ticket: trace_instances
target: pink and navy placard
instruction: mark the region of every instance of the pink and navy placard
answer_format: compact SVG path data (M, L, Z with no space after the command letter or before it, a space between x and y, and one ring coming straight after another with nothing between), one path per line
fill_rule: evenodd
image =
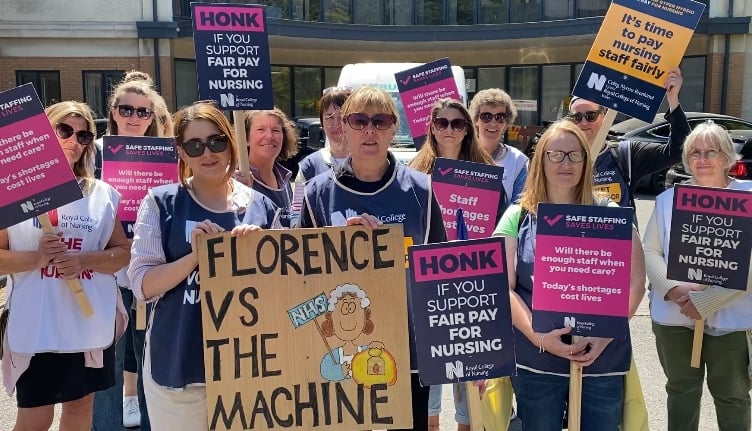
M414 323L418 365L421 381L425 384L438 384L485 379L511 375L515 372L515 354L503 238L499 237L416 246L410 247L408 253L411 283L411 305Z
M752 252L752 192L737 190L712 188L688 185L677 185L674 189L674 196L667 266L667 278L711 286L719 286L731 289L747 290L747 283L750 267L750 256Z
M628 323L633 221L633 209L590 205L569 205L540 203L538 207L535 244L536 248L534 270L532 323L535 331L544 333L567 326L573 327L571 335L621 338L626 337L629 331Z
M133 229L137 216L137 212L142 200L150 189L161 185L170 184L178 182L178 168L176 152L173 138L141 137L113 136L108 135L103 138L103 160L102 179L120 192L121 200L118 210L118 216L128 237L133 238Z
M32 84L26 84L0 93L0 229L6 228L79 199L83 196L81 190Z
M450 98L460 100L460 96L452 72L451 64L448 58L443 58L420 66L395 73L395 77L411 135L417 150L421 147L425 141L431 115L431 110L435 102L442 98Z
M269 48L265 19L265 7L261 5L215 4L192 3L193 29L198 87L200 98L215 100L225 110L247 110L270 109L274 107Z
M496 225L499 208L499 203L502 197L503 189L502 181L504 169L498 166L443 158L437 158L431 180L434 193L441 208L442 216L449 240L458 239L458 209L462 209L464 222L467 229L467 239L484 238L491 235Z

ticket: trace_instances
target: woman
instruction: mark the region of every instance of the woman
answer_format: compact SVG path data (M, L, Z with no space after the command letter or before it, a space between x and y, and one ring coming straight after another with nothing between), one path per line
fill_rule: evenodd
M740 286L744 290L735 290L718 287L702 290L704 286L667 279L667 260L675 189L669 189L656 198L655 208L644 235L647 274L652 286L650 293L652 325L661 366L668 380L666 387L668 398L668 430L697 430L699 425L700 400L707 367L707 386L714 399L719 430L750 430L750 381L748 373L749 357L745 331L752 328L752 297L747 286ZM733 179L728 176L728 170L734 164L736 157L730 136L723 128L711 122L698 125L688 136L683 147L683 165L694 178L693 183L700 186L748 191L752 189L752 182ZM700 368L690 367L694 322L705 318Z
M175 117L175 140L179 161L179 183L151 189L141 204L135 229L132 251L133 257L128 272L135 298L154 303L152 318L147 331L143 372L144 390L149 408L151 428L155 429L204 430L208 427L202 341L201 309L199 303L183 303L184 296L198 289L198 256L194 243L198 234L228 231L238 235L270 226L275 207L267 198L232 179L237 163L237 145L232 128L225 116L212 103L197 103L178 112Z
M494 160L497 165L504 168L503 184L507 195L513 203L518 201L528 174L528 158L517 148L507 145L503 141L504 133L508 125L513 124L517 115L517 110L510 96L502 90L497 88L492 88L479 91L472 100L469 110L472 116L480 145Z
M297 141L298 135L296 127L280 109L276 108L270 110L246 111L245 124L249 149L248 156L252 179L247 179L242 172L235 178L250 186L255 190L269 198L279 209L279 224L285 228L291 227L293 218L292 203L291 172L280 164L279 160L285 160L293 156L297 150Z
M414 159L410 162L409 166L429 175L433 172L436 158L442 157L454 160L468 161L490 165L496 165L490 155L481 149L478 143L470 115L462 103L456 100L445 98L437 101L432 108L429 127L425 143ZM453 384L455 395L455 417L460 431L469 431L470 425L467 401L463 384ZM441 411L442 385L435 385L430 388L428 424L431 430L439 430L439 415ZM508 204L506 197L502 193L498 215L502 214Z
M345 161L349 153L349 146L344 138L341 112L341 108L351 91L350 89L335 88L326 90L320 100L320 118L326 137L326 146L310 155L300 162L300 175L303 181L307 181L320 173L328 171L335 164L340 164Z
M115 372L123 374L122 385L118 384L108 391L99 393L95 396L94 423L96 429L107 430L121 427L141 427L141 431L149 431L148 411L146 407L143 392L143 383L140 377L142 362L145 331L136 329L136 306L126 273L127 268L123 268L117 275L117 281L120 288L124 304L130 316L125 336L118 347L118 359ZM115 135L133 137L149 136L154 137L164 136L164 129L159 117L169 117L164 100L154 89L151 77L146 73L134 70L127 73L122 80L113 90L110 96L107 129L107 135ZM103 138L96 140L98 152L97 165L101 171L102 161ZM115 414L120 408L123 413Z
M530 170L519 204L511 206L503 216L493 235L504 235L509 272L510 297L517 364L517 376L511 377L517 402L517 413L526 429L541 430L561 430L562 418L568 396L570 361L583 367L581 430L616 431L622 419L624 376L629 369L631 357L631 342L628 337L622 340L591 337L583 337L573 345L566 342L571 328L557 328L545 333L535 332L532 327L533 271L535 256L535 219L538 204L542 202L558 204L603 205L609 201L594 197L592 189L592 166L585 136L572 122L562 121L553 124L542 136L532 160ZM636 229L632 238L630 290L630 316L635 312L644 292L644 259Z
M306 184L305 195L301 212L300 227L340 226L361 224L373 228L382 224L381 219L400 220L404 227L405 236L411 237L414 244L422 244L446 241L446 234L441 217L440 207L432 194L429 177L425 174L408 168L398 162L388 149L397 131L397 109L391 97L385 91L372 87L360 87L353 92L342 107L343 129L351 150L350 156L343 165L336 167L330 173L316 176ZM428 428L427 420L428 388L422 387L419 381L411 328L409 336L411 355L413 429L422 431Z
M127 318L116 284L114 274L128 263L130 254L128 242L117 215L120 196L112 187L94 178L92 169L94 153L95 124L89 107L83 103L68 101L49 106L45 111L54 129L63 152L82 189L83 198L49 212L57 234L44 234L34 218L0 231L0 273L12 274L14 288L9 300L10 316L3 359L4 382L9 395L15 388L18 408L15 430L48 429L52 423L55 404L62 403L61 429L89 430L92 425L93 393L115 385L115 341L123 332ZM94 311L92 316L84 318L64 280L75 278L80 280Z

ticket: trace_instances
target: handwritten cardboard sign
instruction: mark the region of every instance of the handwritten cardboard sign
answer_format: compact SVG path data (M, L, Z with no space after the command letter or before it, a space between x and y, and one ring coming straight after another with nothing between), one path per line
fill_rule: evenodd
M373 230L351 227L257 232L245 237L220 234L199 237L200 270L209 429L224 430L266 429L327 430L357 430L411 428L412 422L403 234L401 225L389 225Z
M545 332L566 326L573 326L572 335L624 338L629 331L628 323L633 219L632 208L610 207L590 205L566 205L541 203L538 207L533 292L533 327L535 331Z

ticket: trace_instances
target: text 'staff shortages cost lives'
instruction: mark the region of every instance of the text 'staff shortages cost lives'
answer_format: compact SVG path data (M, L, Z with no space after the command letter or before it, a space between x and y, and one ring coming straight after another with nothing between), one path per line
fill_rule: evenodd
M553 329L572 326L572 335L623 338L629 333L628 323L633 219L633 209L590 205L563 205L542 203L538 206L533 289L533 327L536 332L546 333Z
M515 370L515 354L512 327L507 274L503 238L484 238L475 240L459 241L410 247L409 252L412 299L411 304L414 319L417 356L421 381L425 384L438 384L494 378L513 374Z
M667 268L667 278L712 286L720 286L731 289L746 290L750 264L750 253L752 249L752 193L748 191L709 188L696 186L679 185L674 188L674 203L671 222L671 230Z
M258 5L211 4L192 3L194 34L197 76L200 98L215 100L225 110L247 110L272 109L274 104L268 39L265 22L265 7Z
M636 0L614 0L609 8L573 91L575 95L647 122L652 122L665 95L664 83L670 68L678 66L701 16L705 5L691 0L652 1Z
M82 198L82 193L32 84L25 85L0 93L0 230Z

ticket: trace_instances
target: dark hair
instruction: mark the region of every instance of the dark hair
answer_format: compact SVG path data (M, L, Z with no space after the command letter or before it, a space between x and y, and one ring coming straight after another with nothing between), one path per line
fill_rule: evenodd
M341 108L344 104L349 95L351 94L352 90L348 88L335 88L330 91L324 93L324 94L319 101L320 109L320 120L323 125L324 119L324 113L329 107L334 106Z

